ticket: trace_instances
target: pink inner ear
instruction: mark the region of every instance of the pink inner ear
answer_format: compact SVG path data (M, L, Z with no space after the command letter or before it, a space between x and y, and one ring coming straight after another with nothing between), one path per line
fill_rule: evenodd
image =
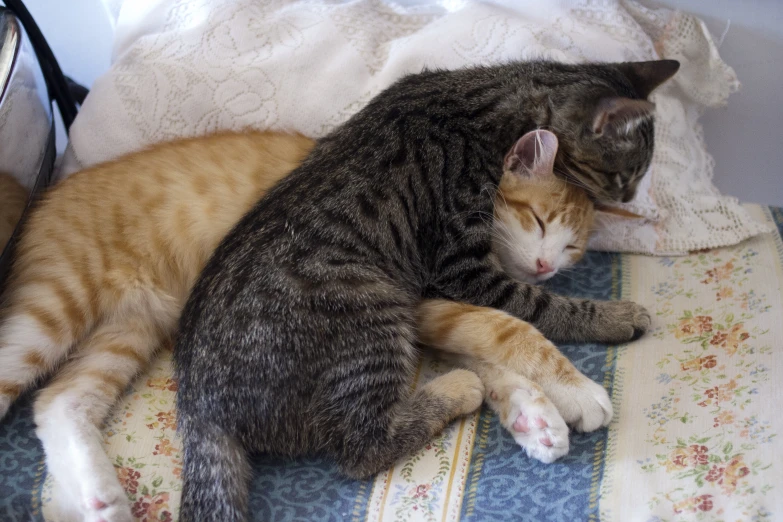
M504 165L506 170L523 175L541 177L553 175L554 163L558 147L558 140L555 134L549 131L539 129L525 134L518 140L506 156Z

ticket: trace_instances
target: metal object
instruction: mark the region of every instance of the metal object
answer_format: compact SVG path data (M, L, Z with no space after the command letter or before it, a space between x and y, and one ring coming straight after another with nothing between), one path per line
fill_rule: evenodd
M51 104L46 84L35 51L18 19L6 9L0 7L0 171L10 174L19 180L30 192L32 201L38 191L49 183L54 163L54 130ZM9 264L12 248L20 229L18 225L16 231L8 245L0 245L0 289Z
M0 12L0 80L4 80L0 88L0 150L0 171L14 175L28 190L32 189L40 170L50 129L52 125L52 110L46 85L34 51L17 18L2 8Z
M18 51L20 34L17 24L11 22L9 18L7 21L4 13L0 13L0 90L0 98L1 100L5 92L14 62Z

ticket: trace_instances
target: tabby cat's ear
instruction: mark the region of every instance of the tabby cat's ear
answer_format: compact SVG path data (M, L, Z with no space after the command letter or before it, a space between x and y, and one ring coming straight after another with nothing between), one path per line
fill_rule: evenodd
M558 140L555 134L549 131L539 129L527 133L518 140L507 154L504 161L504 170L527 176L543 177L553 175L554 163L558 148Z
M621 97L601 98L598 104L594 115L592 127L593 132L598 135L608 134L614 136L623 134L627 135L634 131L639 123L651 117L655 107L653 103L646 100L633 99Z
M647 98L652 91L674 75L678 70L680 66L679 62L675 60L655 60L657 61L634 62L629 62L618 64L619 68L630 82L634 88L638 96L643 99Z

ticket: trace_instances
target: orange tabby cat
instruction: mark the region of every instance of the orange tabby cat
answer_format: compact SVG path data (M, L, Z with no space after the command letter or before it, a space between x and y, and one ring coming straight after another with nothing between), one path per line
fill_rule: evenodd
M37 431L45 449L47 466L56 481L59 514L83 520L131 520L129 504L101 444L100 425L132 378L146 367L156 350L170 339L190 287L219 241L264 192L301 162L314 144L302 136L254 132L219 135L167 143L73 175L47 193L26 224L6 297L9 307L0 331L0 419L20 393L58 367L52 382L39 394L34 406ZM444 301L424 301L420 310L421 341L452 354L484 380L487 401L499 414L504 425L531 456L548 463L569 451L566 422L586 431L608 424L612 410L606 392L579 372L532 327L499 311ZM558 143L553 134L541 131L523 137L506 158L507 171L501 182L495 215L497 253L522 279L543 280L583 255L594 210L586 196L553 176L552 167Z
M13 232L23 212L27 202L28 196L27 190L11 175L4 173L0 173L0 252L1 254Z
M608 424L612 417L612 405L604 388L580 373L560 351L531 325L498 310L441 300L424 300L418 310L418 337L422 343L452 355L454 362L475 372L485 385L485 400L499 416L501 423L530 456L548 463L568 453L568 423L580 431L592 431ZM534 283L550 278L560 269L572 265L584 255L595 212L593 205L583 191L554 176L553 167L558 145L557 138L548 131L539 131L522 137L506 157L504 174L500 183L494 214L495 239L493 250L506 270L519 279ZM601 211L632 217L621 210L607 208Z

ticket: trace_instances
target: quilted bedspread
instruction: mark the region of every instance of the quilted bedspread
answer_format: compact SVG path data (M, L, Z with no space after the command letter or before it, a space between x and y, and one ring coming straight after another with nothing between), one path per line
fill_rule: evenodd
M527 458L488 409L457 422L416 454L373 479L362 482L342 478L330 462L315 458L293 462L263 457L255 461L251 503L254 520L446 521L460 520L600 520L613 521L742 520L783 520L783 447L777 442L783 426L779 405L783 396L783 269L783 210L746 206L752 216L778 230L731 247L698 252L684 257L665 258L590 252L579 267L557 277L550 285L562 293L608 299L631 298L653 311L653 330L639 341L623 346L585 345L562 346L562 350L587 374L611 391L616 416L608 429L589 434L573 434L570 455L548 466ZM140 521L176 520L180 493L181 447L175 435L174 382L171 378L171 353L163 352L152 369L136 381L103 429L105 445ZM0 426L0 520L51 520L51 488L31 418L30 396L18 403ZM440 363L424 358L417 376L419 384L445 370Z

